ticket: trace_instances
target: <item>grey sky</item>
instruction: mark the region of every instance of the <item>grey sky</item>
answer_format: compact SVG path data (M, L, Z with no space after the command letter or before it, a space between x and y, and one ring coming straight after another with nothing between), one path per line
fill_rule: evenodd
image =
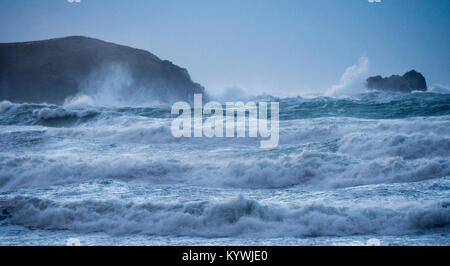
M232 86L242 87L252 93L266 92L278 95L293 95L322 92L338 83L347 66L357 64L360 57L367 57L369 63L366 75L379 74L386 75L403 73L413 68L423 73L431 84L437 83L450 86L450 22L449 18L450 0L384 0L380 3L370 3L366 0L282 0L188 0L150 0L83 0L79 3L70 3L66 0L0 0L0 42L10 42L43 39L73 35L84 35L148 50L161 58L170 60L188 69L193 79L213 92Z

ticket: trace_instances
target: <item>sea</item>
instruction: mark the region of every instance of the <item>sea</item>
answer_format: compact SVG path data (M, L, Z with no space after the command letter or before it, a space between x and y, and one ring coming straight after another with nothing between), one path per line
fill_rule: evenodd
M260 148L260 138L174 138L170 128L174 118L169 104L127 105L101 105L79 99L61 104L0 102L0 245L283 245L346 245L450 245L450 94L429 92L397 93L371 91L348 97L295 97L283 98L266 96L259 101L279 101L279 146L268 149Z

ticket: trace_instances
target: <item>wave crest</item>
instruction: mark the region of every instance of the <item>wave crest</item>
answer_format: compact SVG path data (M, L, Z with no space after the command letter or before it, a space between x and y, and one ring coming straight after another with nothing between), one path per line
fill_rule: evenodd
M450 202L437 202L425 204L413 204L396 208L368 207L355 206L349 207L335 207L318 204L306 204L290 208L279 206L265 206L255 201L246 199L242 197L225 203L209 202L186 203L180 204L146 203L137 204L132 202L87 200L63 203L32 197L18 197L2 201L1 207L11 223L28 227L50 230L69 230L77 232L105 232L113 234L138 234L174 236L224 237L237 236L278 237L365 235L370 234L401 234L440 230L448 231L450 227Z

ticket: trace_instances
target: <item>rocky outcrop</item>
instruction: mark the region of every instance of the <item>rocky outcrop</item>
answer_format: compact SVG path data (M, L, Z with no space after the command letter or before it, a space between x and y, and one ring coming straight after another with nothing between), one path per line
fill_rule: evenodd
M120 64L126 68L130 80L126 84L128 92L122 96L133 95L137 97L135 91L143 91L150 92L154 99L166 102L191 99L194 93L203 93L205 88L192 81L186 69L176 66L172 62L161 59L147 51L110 43L96 39L78 36L64 38L18 43L0 43L0 100L7 100L15 102L35 102L62 103L66 97L78 94L87 78L100 69L110 64Z
M427 91L427 84L425 79L423 75L415 70L411 70L402 76L397 75L393 75L389 77L384 78L380 76L369 77L366 84L367 88L372 89L387 91L402 92L407 93L413 91Z

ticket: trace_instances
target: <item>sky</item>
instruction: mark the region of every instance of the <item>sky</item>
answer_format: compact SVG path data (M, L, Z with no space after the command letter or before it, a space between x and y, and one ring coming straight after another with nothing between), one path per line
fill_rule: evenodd
M439 84L448 87L450 83L450 0L383 0L379 3L371 3L367 0L131 0L82 0L78 3L71 3L67 0L0 0L0 42L15 42L37 40L74 35L83 35L147 50L161 58L187 68L193 80L205 86L207 90L214 93L232 87L239 87L252 94L266 93L282 96L322 93L342 85L348 72L356 67L359 76L402 74L412 69L422 72L430 85Z

